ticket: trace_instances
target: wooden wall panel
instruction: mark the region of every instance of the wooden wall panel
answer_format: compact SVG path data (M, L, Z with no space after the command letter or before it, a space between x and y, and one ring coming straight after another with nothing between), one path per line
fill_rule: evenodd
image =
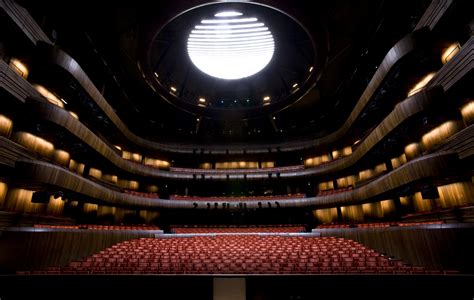
M437 187L440 198L438 200L443 208L449 208L459 206L474 205L474 184L471 182L459 182L441 186Z
M430 211L435 207L433 207L431 199L423 199L421 192L417 192L413 195L412 199L414 207L416 212L425 212Z
M280 207L312 207L325 208L368 203L373 197L380 197L387 193L416 181L423 179L449 176L449 174L457 174L459 170L459 161L456 154L448 152L428 155L418 158L363 186L349 191L328 195L302 199L278 200ZM17 162L17 170L23 174L28 174L27 177L34 182L56 186L107 202L113 206L130 206L156 208L162 207L175 208L194 208L193 201L182 201L144 198L111 190L60 167L46 162L27 160ZM258 204L254 201L246 203L248 208L258 208ZM198 203L198 209L207 209L206 203Z
M393 200L385 200L380 202L381 204L382 209L384 217L388 217L393 216L395 215L396 211L395 205Z
M334 236L352 239L374 249L379 252L392 255L396 258L401 259L415 266L425 266L435 268L453 269L472 272L474 269L474 243L471 242L474 231L474 227L460 228L442 228L437 224L432 228L396 228L391 227L387 228L347 229L333 229L319 230L322 236Z
M118 231L102 232L94 231L90 232L86 231L54 232L22 232L4 231L0 240L0 270L4 272L14 272L17 270L23 270L43 268L53 265L65 265L70 261L82 258L90 255L116 243L134 238L147 237L154 237L153 233L142 233L135 231Z
M4 182L0 182L0 208L3 208L4 206L5 199L8 189L8 184Z
M441 101L440 89L435 88L431 88L418 93L398 104L395 108L360 144L352 154L329 163L301 171L279 172L282 178L327 174L336 172L353 165L363 157L394 130L411 117L415 116L420 113L431 105L436 104ZM48 103L33 99L29 99L28 103L38 112L41 117L64 128L83 141L105 158L110 161L118 167L133 174L147 176L186 179L194 179L192 173L162 171L162 170L147 167L124 159L112 148L78 120L70 116L68 112ZM261 168L262 174L252 174L252 176L246 176L248 180L266 179L269 172ZM226 174L220 174L222 177L215 176L218 174L206 174L203 179L223 180L227 180ZM194 169L196 173L203 172L199 169ZM232 174L230 175L239 176L243 178L243 174L238 175Z
M334 207L335 208L318 209L313 211L314 218L315 217L318 221L319 222L324 224L328 224L339 221L338 220L337 209Z
M63 214L65 204L64 200L60 197L59 196L56 200L53 195L51 195L47 207L46 213L47 215L58 216L62 216Z
M353 205L349 206L342 206L341 209L342 216L343 220L343 222L350 223L360 223L364 221L364 212L362 206L363 205Z
M7 137L10 137L11 131L12 133L13 124L12 120L9 118L3 115L0 115L0 135Z
M384 217L384 213L381 202L374 202L372 203L368 203L362 204L362 207L364 215L368 220L373 219L381 219Z

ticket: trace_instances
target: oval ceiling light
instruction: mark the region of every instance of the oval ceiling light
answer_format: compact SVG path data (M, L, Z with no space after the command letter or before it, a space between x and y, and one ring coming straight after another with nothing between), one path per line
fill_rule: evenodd
M254 17L245 17L242 12L234 11L223 11L215 14L213 19L207 19L201 20L200 24L195 26L188 37L187 48L188 54L192 62L198 69L211 76L228 80L245 78L257 73L267 66L274 54L274 41L273 36L267 26Z

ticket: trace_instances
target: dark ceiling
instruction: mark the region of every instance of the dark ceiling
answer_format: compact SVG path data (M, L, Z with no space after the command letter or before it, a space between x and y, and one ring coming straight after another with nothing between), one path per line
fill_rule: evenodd
M180 13L195 6L207 3L203 1L140 1L119 1L111 5L97 5L98 1L74 1L57 2L21 1L56 44L76 59L99 89L103 90L105 97L129 127L140 136L159 141L212 143L221 142L230 143L280 141L305 137L318 137L331 132L338 128L350 112L388 50L401 38L412 31L430 1L344 1L340 0L324 1L256 1L280 10L293 17L305 27L314 41L318 56L316 76L312 78L311 86L300 99L288 106L238 118L218 118L202 115L197 111L188 112L171 104L149 87L138 67L150 45L150 37L155 35L158 28ZM288 59L283 55L278 59Z
M278 10L252 2L240 2L236 3L220 2L203 5L186 11L167 23L156 26L159 33L143 43L145 51L140 62L141 69L149 84L165 99L181 108L197 115L214 119L229 120L251 119L280 110L296 101L313 87L320 72L319 65L324 66L326 59L326 33L320 25L310 33L292 18ZM217 12L227 10L245 12L249 16L258 16L259 20L269 27L276 42L273 57L268 65L261 71L255 75L237 80L224 80L207 75L195 67L187 52L187 40L190 30L206 16L212 16ZM205 105L197 103L199 98L206 98ZM208 65L219 58L215 55ZM271 99L264 103L263 98L267 96ZM176 92L170 91L170 87L178 88ZM314 36L319 39L315 42L310 36Z

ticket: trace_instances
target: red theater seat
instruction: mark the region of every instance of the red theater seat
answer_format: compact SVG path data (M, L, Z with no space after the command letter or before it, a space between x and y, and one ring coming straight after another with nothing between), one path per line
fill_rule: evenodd
M139 225L128 226L124 225L53 225L35 224L34 227L36 228L59 229L77 229L100 230L160 230L159 226Z
M398 260L390 259L354 241L336 237L314 237L271 235L218 235L216 236L201 236L158 238L143 238L122 242L112 246L81 261L74 261L65 267L53 267L43 271L34 271L30 274L74 274L80 275L95 274L281 274L423 274L443 274L441 270L427 270L422 267L411 267ZM444 274L456 274L456 271L445 271ZM18 272L18 274L29 274L28 272Z
M264 226L266 225L244 226L211 226L203 227L190 225L183 227L175 226L171 226L171 231L178 234L184 234L207 233L292 233L305 232L305 227L300 225L295 225L291 226L285 225L272 225Z

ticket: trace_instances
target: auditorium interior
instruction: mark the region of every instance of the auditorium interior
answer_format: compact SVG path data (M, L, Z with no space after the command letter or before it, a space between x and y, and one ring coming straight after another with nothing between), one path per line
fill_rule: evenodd
M90 299L104 295L109 299L301 300L328 297L346 299L474 299L474 276L474 7L471 0L371 1L367 0L299 1L284 0L230 1L50 1L0 0L0 263L0 299Z

